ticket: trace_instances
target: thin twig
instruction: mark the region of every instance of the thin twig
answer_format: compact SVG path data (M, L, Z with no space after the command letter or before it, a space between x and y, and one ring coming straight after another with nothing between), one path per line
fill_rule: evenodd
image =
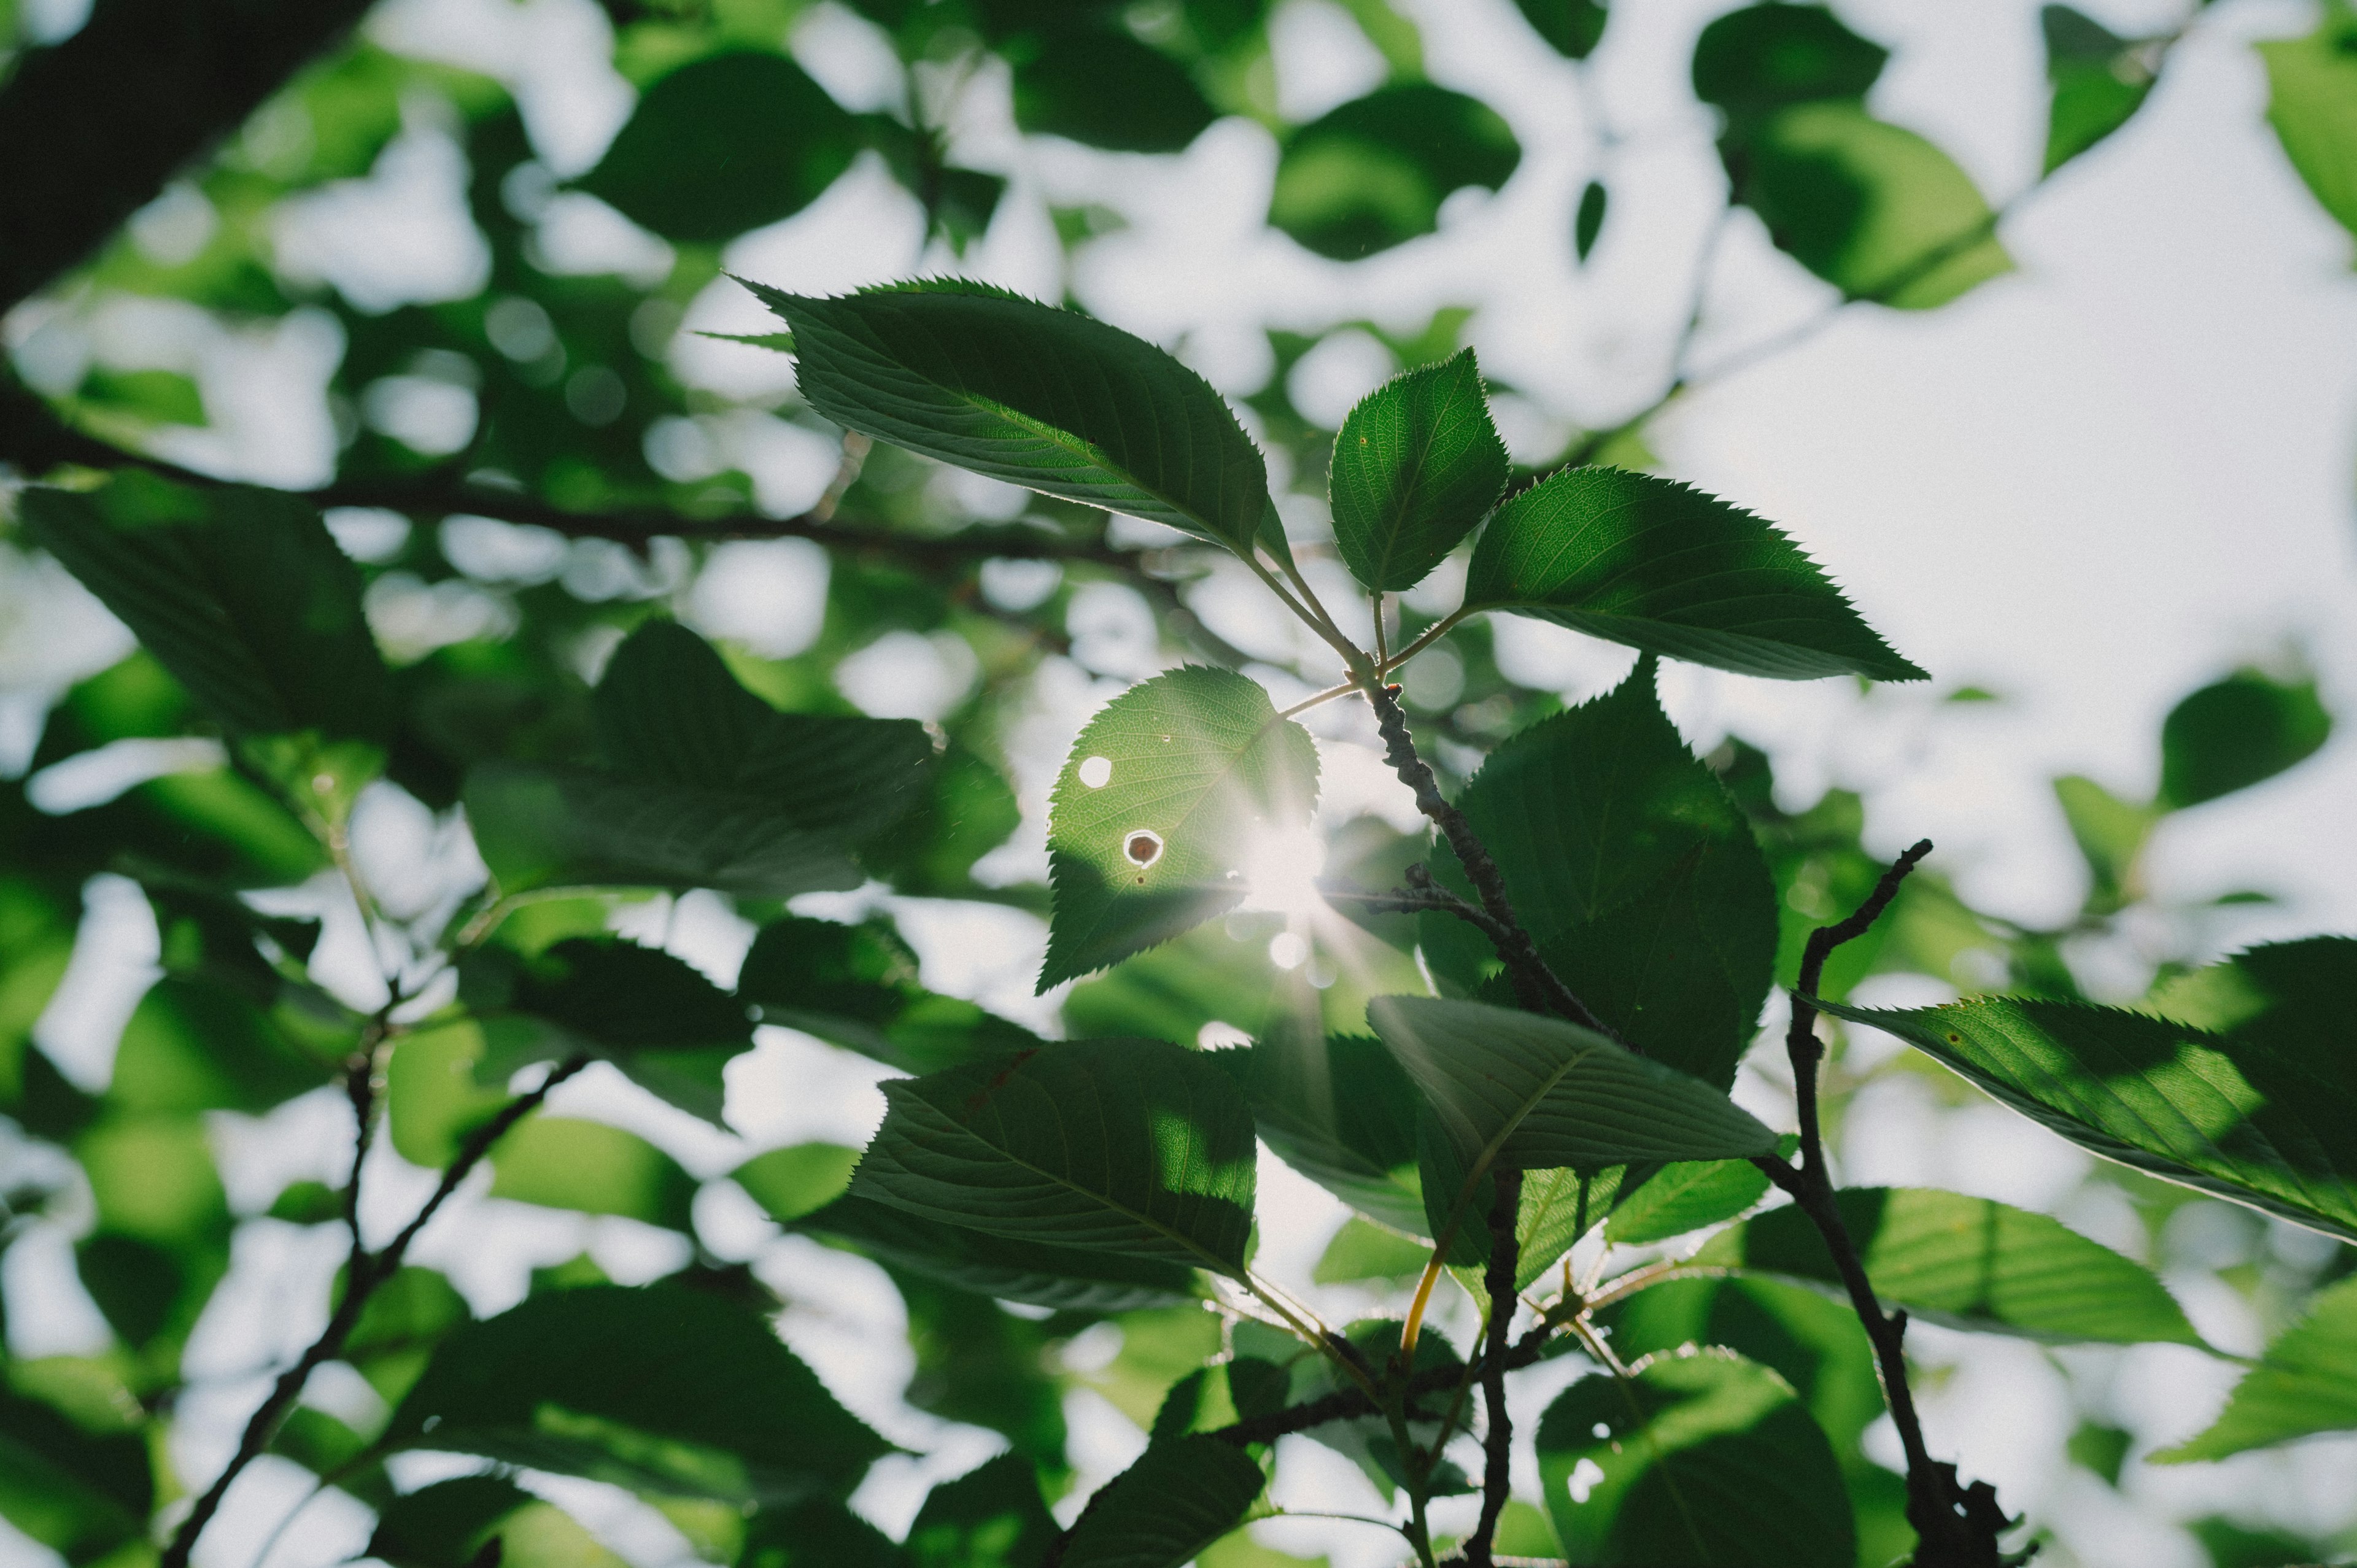
M1330 901L1357 903L1380 911L1411 913L1430 911L1448 914L1479 929L1501 952L1513 938L1510 929L1484 910L1431 880L1428 871L1417 865L1406 871L1415 887L1379 894L1322 885L1319 892ZM1620 1037L1588 1013L1577 997L1542 960L1533 974L1555 1012L1619 1041Z
M354 1251L342 1300L320 1336L279 1379L248 1423L230 1462L191 1509L161 1555L158 1568L186 1568L192 1550L236 1478L267 1446L302 1391L312 1370L339 1355L371 1295L397 1272L411 1243L501 1136L543 1103L551 1092L588 1063L587 1056L575 1056L554 1069L538 1087L511 1101L496 1116L468 1138L435 1191L413 1219L382 1250L371 1255L359 1246L356 1218Z
M1374 1403L1359 1389L1348 1389L1258 1417L1246 1418L1202 1435L1239 1447L1272 1443L1278 1438L1336 1422L1382 1414ZM1406 1401L1448 1388L1463 1375L1460 1367L1444 1365L1412 1373L1398 1387ZM1505 1370L1520 1369L1540 1360L1550 1328L1543 1324L1527 1333L1505 1351L1501 1364Z
M1506 1400L1504 1362L1510 1325L1519 1300L1517 1290L1519 1251L1515 1233L1523 1174L1511 1166L1493 1170L1495 1195L1490 1219L1491 1245L1486 1287L1491 1296L1483 1379L1487 1423L1484 1442L1486 1459L1482 1507L1478 1525L1462 1550L1470 1568L1491 1568L1494 1533L1510 1494L1512 1427Z

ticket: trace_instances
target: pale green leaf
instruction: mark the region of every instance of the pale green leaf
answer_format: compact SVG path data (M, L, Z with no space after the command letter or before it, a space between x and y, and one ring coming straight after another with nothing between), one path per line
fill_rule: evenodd
M2043 170L2048 175L2115 133L2131 118L2149 94L2155 78L2145 50L2133 41L2116 36L2092 18L2068 5L2050 4L2041 8L2040 21L2047 51L2047 73L2053 89Z
M1688 1162L1670 1165L1654 1175L1615 1208L1606 1225L1607 1237L1618 1244L1633 1245L1662 1241L1736 1218L1758 1204L1767 1194L1769 1183L1765 1173L1747 1160L1717 1162Z
M1307 825L1317 797L1319 759L1308 731L1276 714L1265 689L1243 674L1189 665L1134 687L1099 712L1075 742L1050 799L1049 843L1053 898L1049 950L1039 983L1040 991L1118 961L1234 908L1244 897L1257 834Z
M1283 1029L1249 1047L1209 1052L1205 1058L1230 1073L1246 1096L1260 1136L1281 1159L1351 1206L1399 1230L1420 1234L1426 1222L1417 1174L1417 1091L1381 1042L1361 1036L1306 1036Z
M1419 583L1470 531L1501 493L1509 474L1508 456L1491 419L1473 351L1469 349L1440 363L1411 370L1369 393L1348 414L1333 446L1329 487L1337 547L1353 574L1369 588L1400 592Z
M1259 1466L1240 1448L1199 1434L1157 1444L1096 1497L1071 1536L1063 1559L1064 1568L1177 1568L1240 1524L1265 1482Z
M728 1174L765 1211L782 1223L791 1223L822 1208L845 1192L860 1155L855 1148L825 1143L810 1143L770 1150L745 1162Z
M619 1216L685 1232L692 1230L691 1209L698 1184L666 1154L631 1133L599 1122L534 1115L506 1133L493 1152L491 1197L589 1214Z
M2222 1413L2212 1425L2188 1442L2150 1455L2155 1462L2174 1463L2215 1459L2323 1432L2357 1429L2357 1279L2344 1279L2315 1295L2302 1318L2270 1345L2258 1363L2234 1389Z
M2257 48L2266 68L2270 90L2268 118L2295 169L2325 209L2353 233L2357 233L2357 14L2342 0L2332 0L2317 29L2303 38L2258 43Z

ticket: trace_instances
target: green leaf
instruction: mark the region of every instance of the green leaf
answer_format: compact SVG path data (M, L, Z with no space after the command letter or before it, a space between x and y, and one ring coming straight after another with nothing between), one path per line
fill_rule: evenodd
M1468 349L1439 363L1405 371L1367 395L1351 411L1335 440L1329 481L1337 547L1356 577L1369 588L1400 592L1419 583L1470 531L1501 493L1509 474L1508 456L1491 419L1473 351Z
M1586 59L1599 42L1609 16L1603 0L1516 0L1516 5L1535 32L1559 53L1575 59Z
M1540 1424L1536 1444L1548 1509L1573 1563L1640 1568L1670 1562L1719 1568L1851 1568L1856 1549L1848 1497L1828 1440L1783 1379L1766 1368L1722 1351L1652 1359L1625 1380L1604 1372L1582 1378L1555 1400Z
M2050 1002L1992 998L1909 1012L1881 1012L1827 1003L1826 1012L1893 1033L1937 1058L2008 1105L2099 1155L2348 1240L2357 1240L2357 1083L2345 1051L2345 1000L2357 982L2357 939L2321 938L2255 949L2191 979L2161 1004L2213 1028L2128 1012Z
M1342 1201L1399 1230L1420 1233L1425 1228L1425 1208L1417 1176L1417 1090L1380 1041L1361 1036L1308 1036L1282 1029L1247 1047L1211 1051L1205 1058L1229 1073L1243 1090L1262 1138L1277 1156Z
M92 1190L100 1230L173 1248L197 1243L221 1231L227 1224L227 1204L203 1122L189 1114L109 1114L76 1138L72 1151Z
M676 1496L782 1507L813 1495L842 1496L889 1445L845 1412L758 1315L711 1294L662 1285L639 1288L592 1286L534 1295L504 1314L453 1332L393 1412L381 1443L389 1451L420 1448L464 1454Z
M208 422L200 388L189 376L164 370L110 371L97 366L86 375L75 400L98 405L103 414L124 416L144 424L160 424L204 426Z
M1224 1074L1193 1052L1159 1041L1103 1040L1057 1045L883 1086L888 1111L855 1177L852 1193L928 1218L1012 1238L1113 1252L1242 1276L1254 1188L1254 1128L1243 1097Z
M92 1432L48 1403L0 1387L0 1516L31 1539L78 1563L91 1563L128 1542L144 1541L156 1491L145 1437L133 1430Z
M1168 1306L1191 1301L1197 1295L1192 1270L1184 1265L1092 1249L1019 1240L923 1217L883 1203L847 1194L798 1220L796 1229L848 1243L890 1266L979 1295L1071 1311L1102 1314Z
M798 1029L912 1073L931 1072L991 1053L1025 1048L1041 1043L1029 1032L968 1002L928 992L918 983L918 960L886 920L853 926L789 916L762 929L740 969L737 995L754 1005L761 1021Z
M799 388L816 412L846 428L978 473L1062 499L1160 522L1246 555L1275 522L1263 457L1211 385L1161 349L1106 324L980 285L941 280L899 285L832 299L804 298L756 284L746 285L791 325L799 349Z
M859 843L859 857L875 875L893 883L902 893L913 896L956 897L975 891L971 871L975 861L1006 842L1020 824L1022 815L1012 789L997 768L953 738L932 768L930 787L909 812L885 832Z
M1430 1244L1379 1226L1354 1215L1348 1219L1325 1249L1313 1271L1313 1282L1321 1284L1372 1280L1394 1283L1415 1278L1424 1271L1431 1253Z
M1761 3L1727 13L1710 23L1698 37L1692 62L1692 82L1696 98L1723 111L1738 128L1789 105L1822 100L1862 100L1889 57L1886 49L1849 30L1824 5Z
M1686 1347L1722 1347L1778 1373L1798 1392L1847 1471L1871 1467L1857 1447L1858 1437L1885 1412L1871 1346L1850 1306L1823 1292L1762 1275L1675 1278L1643 1289L1598 1315L1624 1362L1677 1353Z
M25 489L18 505L31 536L93 591L178 680L234 733L260 736L311 730L328 736L381 744L391 733L392 685L361 610L360 573L329 537L315 507L288 493L234 486L198 491L127 468L95 491L74 493L38 486Z
M775 1564L786 1568L908 1568L909 1559L896 1543L841 1504L828 1500L813 1500L785 1510L764 1509L747 1523L745 1547L736 1559L742 1563ZM963 1560L952 1558L954 1568L967 1568ZM975 1568L998 1568L985 1560Z
M341 1359L359 1370L388 1402L403 1398L423 1372L436 1346L451 1332L473 1319L467 1304L443 1273L412 1264L399 1269L371 1294L344 1347Z
M597 166L578 183L643 227L673 241L716 244L790 216L817 198L844 171L860 146L856 123L791 59L780 53L737 50L707 56L674 70L651 85Z
M491 1156L495 1174L489 1196L589 1214L619 1216L692 1233L691 1212L698 1184L666 1154L631 1133L598 1122L534 1115L505 1133Z
M333 1065L313 1054L270 1014L225 986L191 977L167 976L147 990L123 1032L108 1095L118 1106L134 1112L188 1113L209 1110L232 1110L255 1116L333 1078Z
M1239 1448L1199 1434L1157 1444L1100 1493L1072 1531L1062 1561L1066 1568L1177 1568L1240 1524L1265 1482L1259 1465Z
M2222 1413L2213 1424L2190 1441L2149 1455L2157 1463L2179 1463L2214 1459L2322 1432L2357 1429L2357 1280L2344 1279L2314 1295L2302 1317L2269 1346L2258 1363L2235 1387Z
M2313 681L2280 682L2248 669L2187 695L2168 714L2161 730L2162 763L2159 804L2169 810L2197 805L2264 781L2298 764L2321 748L2332 731L2332 717L2320 703Z
M1716 1162L1687 1162L1671 1165L1653 1176L1614 1209L1606 1224L1607 1238L1619 1244L1634 1245L1663 1241L1741 1216L1765 1197L1769 1185L1766 1174L1747 1160Z
M2341 0L2331 0L2317 30L2300 38L2262 42L2255 46L2266 65L2270 87L2268 118L2295 169L2325 209L2352 233L2357 233L2357 15Z
M2050 4L2041 8L2040 21L2047 51L2047 72L2053 88L2043 172L2047 175L2116 132L2139 108L2150 92L2155 75L2143 48L2068 5Z
M1604 1037L1564 1021L1472 1003L1389 995L1371 1003L1369 1015L1375 1031L1434 1107L1451 1148L1469 1171L1479 1174L1494 1161L1527 1171L1569 1165L1594 1168L1633 1161L1719 1159L1768 1154L1777 1142L1770 1131L1706 1084L1631 1053Z
M779 1221L789 1224L823 1208L845 1193L859 1157L858 1150L833 1144L813 1143L773 1149L747 1161L728 1174L762 1208Z
M2141 895L2138 865L2144 848L2165 812L2158 807L2137 805L2119 799L2098 783L2080 776L2064 776L2052 781L2057 801L2091 874L2090 904L2101 910L2116 910Z
M1301 725L1278 717L1264 687L1241 673L1203 666L1185 666L1134 687L1101 710L1077 738L1050 799L1049 843L1053 895L1049 943L1039 990L1102 968L1235 908L1245 897L1255 832L1307 826L1318 793L1318 760L1315 744Z
M1436 231L1445 198L1469 185L1497 191L1521 162L1520 146L1503 119L1480 101L1425 81L1398 82L1339 106L1294 134L1284 145L1267 220L1317 254L1338 260L1355 259Z
M1583 263L1587 260L1599 236L1607 213L1609 198L1607 188L1602 182L1592 180L1584 188L1575 217L1574 239L1577 259Z
M1107 150L1168 154L1183 150L1215 119L1215 112L1182 66L1116 26L1062 26L1039 36L1034 55L1016 64L1013 81L1016 123L1027 134L1057 135Z
M1835 1200L1878 1296L1921 1318L1964 1329L2001 1333L2053 1343L2172 1343L2204 1346L2179 1306L2151 1271L2052 1219L1995 1201L1931 1189L1864 1187L1841 1190ZM1792 1277L1838 1292L1841 1279L1817 1230L1799 1208L1788 1207L1764 1213L1713 1239L1697 1257L1711 1263Z
M890 823L918 800L933 751L922 726L911 722L780 714L738 683L708 643L673 621L649 620L616 651L592 700L605 772L493 761L469 771L465 796L470 824L504 895L555 885L708 887L761 897L856 886L864 878L846 846Z
M1060 1532L1042 1500L1038 1477L1031 1461L1012 1453L999 1455L968 1473L933 1487L920 1509L904 1543L914 1568L1035 1568Z
M500 1522L537 1499L504 1477L486 1475L454 1477L398 1497L382 1512L365 1554L401 1568L466 1568Z
M1631 1046L1723 1089L1750 1040L1773 973L1778 908L1773 883L1743 814L1706 767L1693 756L1658 704L1651 663L1643 663L1614 692L1523 731L1495 750L1456 802L1499 864L1516 913L1555 972ZM1477 993L1498 962L1486 940L1449 916L1427 915L1421 923L1426 961L1443 985ZM1463 894L1473 891L1450 852L1435 847L1435 874Z
M1512 499L1491 521L1473 553L1464 601L1467 609L1509 609L1658 654L1771 679L1805 679L1852 673L1887 682L1927 679L1924 671L1889 650L1814 563L1776 526L1702 491L1651 475L1592 467L1564 470Z

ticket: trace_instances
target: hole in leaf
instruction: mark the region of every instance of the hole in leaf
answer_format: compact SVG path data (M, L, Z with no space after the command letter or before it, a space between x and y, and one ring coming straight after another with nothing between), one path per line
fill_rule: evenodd
M1109 758L1100 756L1084 758L1078 770L1078 777L1084 785L1092 789L1101 789L1110 781L1112 764Z
M1142 869L1149 867L1161 858L1164 847L1162 837L1150 830L1137 829L1125 834L1123 847L1124 855L1135 865Z

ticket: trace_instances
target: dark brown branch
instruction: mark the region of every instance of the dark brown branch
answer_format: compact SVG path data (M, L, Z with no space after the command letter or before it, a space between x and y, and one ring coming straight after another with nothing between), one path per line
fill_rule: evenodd
M1609 1034L1591 1011L1555 978L1514 915L1501 872L1462 813L1442 795L1429 766L1417 755L1397 697L1398 687L1370 683L1366 691L1386 747L1386 759L1414 794L1420 811L1433 822L1457 855L1495 929L1490 932L1523 1007L1534 1013L1553 1009L1585 1027Z
M1431 880L1428 871L1420 865L1407 867L1406 875L1414 886L1380 895L1321 884L1320 893L1329 900L1355 903L1383 912L1418 913L1427 911L1447 913L1479 929L1501 952L1512 938L1510 930L1480 908ZM1587 1012L1576 995L1542 960L1534 976L1555 1012L1578 1022ZM1619 1036L1590 1016L1586 1026L1618 1040Z
M1755 1162L1777 1186L1790 1195L1821 1234L1875 1353L1878 1375L1908 1462L1909 1519L1919 1536L1917 1568L1995 1568L2001 1561L1996 1536L2009 1524L1986 1482L1962 1488L1954 1466L1932 1459L1911 1394L1903 1348L1907 1317L1903 1311L1884 1312L1839 1209L1824 1150L1817 1084L1824 1048L1815 1034L1816 998L1826 961L1838 947L1866 933L1891 902L1902 883L1932 847L1927 839L1910 847L1886 872L1868 898L1846 919L1813 932L1805 947L1787 1038L1800 1124L1799 1166L1769 1157Z
M1336 1422L1382 1413L1362 1391L1352 1388L1263 1415L1244 1419L1203 1434L1238 1447L1273 1443L1278 1438ZM1412 1374L1402 1386L1405 1398L1410 1400L1454 1387L1463 1376L1463 1369L1443 1364ZM1505 1350L1500 1365L1503 1370L1514 1370L1534 1364L1541 1357L1549 1331L1546 1325L1539 1325Z
M348 1198L354 1220L354 1246L342 1298L322 1334L278 1380L244 1430L236 1452L212 1485L200 1496L162 1554L158 1568L186 1568L194 1546L237 1477L265 1449L301 1393L310 1373L339 1353L374 1293L399 1270L410 1244L500 1138L546 1100L551 1091L587 1065L588 1057L576 1055L554 1069L540 1086L514 1099L466 1141L433 1194L408 1224L384 1248L371 1254L359 1245L356 1196ZM350 1090L356 1111L373 1090ZM367 1122L363 1120L357 1145L364 1151ZM361 1172L356 1161L351 1186L356 1194Z
M1523 1173L1508 1166L1493 1169L1494 1198L1489 1220L1491 1246L1485 1285L1490 1296L1487 1348L1483 1358L1482 1377L1487 1419L1482 1509L1477 1527L1462 1549L1469 1568L1493 1568L1492 1549L1496 1530L1510 1494L1512 1425L1506 1402L1505 1376L1509 1329L1518 1299L1519 1251L1516 1231Z

